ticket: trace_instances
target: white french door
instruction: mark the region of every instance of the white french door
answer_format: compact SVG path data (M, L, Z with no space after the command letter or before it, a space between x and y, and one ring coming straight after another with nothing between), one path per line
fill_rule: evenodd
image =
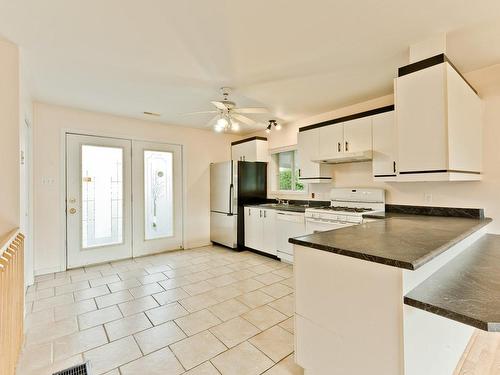
M122 139L106 138L68 134L66 140L67 164L66 168L67 184L66 210L67 236L67 263L68 268L132 257L131 193L131 141Z
M181 146L168 144L133 141L132 146L132 153L133 165L132 169L133 191L133 251L135 257L167 250L178 249L182 247L183 234L182 227L182 154Z
M132 140L72 134L66 134L66 214L67 236L67 267L71 268L138 256L182 247L182 155L181 146L131 141Z

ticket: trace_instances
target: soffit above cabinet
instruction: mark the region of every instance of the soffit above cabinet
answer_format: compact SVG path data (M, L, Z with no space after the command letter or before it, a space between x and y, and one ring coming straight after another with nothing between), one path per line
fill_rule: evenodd
M299 132L302 132L331 125L349 121L365 117L373 116L382 113L386 112L393 111L395 107L394 105L389 105L382 107L373 109L349 115L318 123L309 125L299 128Z

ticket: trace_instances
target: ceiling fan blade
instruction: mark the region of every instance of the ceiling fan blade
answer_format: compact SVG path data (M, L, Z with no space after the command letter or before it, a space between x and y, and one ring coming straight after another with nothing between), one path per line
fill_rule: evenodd
M245 116L238 114L232 113L230 117L247 125L253 126L257 123L253 120Z
M228 109L224 103L219 101L212 101L211 103L216 107L221 110L223 110L227 111Z
M219 113L219 111L213 110L211 111L199 111L184 113L181 115L189 115L206 114Z
M252 114L267 113L270 111L266 108L262 107L246 107L244 108L235 108L231 110L232 112L237 113L248 114Z
M220 117L221 116L218 115L214 116L210 121L209 120L205 126L208 127L210 127L214 125Z

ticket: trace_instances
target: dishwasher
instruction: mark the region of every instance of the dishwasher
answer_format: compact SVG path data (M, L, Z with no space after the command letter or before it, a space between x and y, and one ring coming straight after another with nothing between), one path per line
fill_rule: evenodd
M277 256L282 260L288 262L293 263L293 244L288 242L288 238L301 236L306 234L305 223L305 214L296 212L286 211L277 211L276 216L277 246Z

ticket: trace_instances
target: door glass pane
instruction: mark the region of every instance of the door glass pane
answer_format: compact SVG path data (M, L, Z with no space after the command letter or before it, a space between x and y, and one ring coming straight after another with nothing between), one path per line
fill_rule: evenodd
M147 240L173 236L174 232L173 223L173 156L172 152L154 151L145 150L144 155L145 213L145 239Z
M122 215L123 205L123 152L122 148L86 145L82 145L81 152L82 198L82 248L88 248L121 243L123 242L123 219Z

